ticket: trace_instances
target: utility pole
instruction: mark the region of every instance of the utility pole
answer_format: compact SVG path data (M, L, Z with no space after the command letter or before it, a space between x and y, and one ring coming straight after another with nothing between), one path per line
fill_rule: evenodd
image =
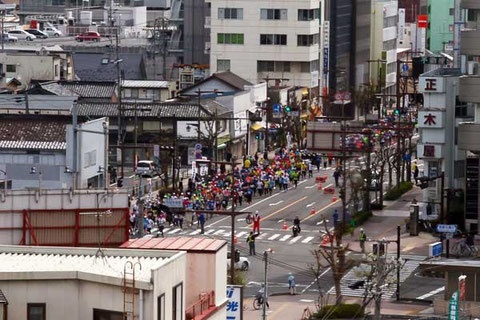
M401 115L399 111L398 117L397 130L397 134L396 167L396 175L397 180L396 182L398 187L400 184L400 177L401 171L400 173L401 165L401 138L400 129ZM401 70L400 65L401 61L397 59L396 70L397 74L396 85L396 107L400 112L401 92L400 94Z
M177 118L175 114L173 116L173 123L174 143L173 158L172 169L172 176L173 190L176 191L177 187L176 171L177 167L177 134L178 136L177 130L178 132L177 125Z
M3 53L4 49L4 21L6 8L5 7L1 9L1 47Z
M399 226L397 226L397 259L396 282L396 300L399 301L400 299L400 262L399 264L401 252L400 248L401 234L401 227Z
M230 238L231 243L230 270L230 275L231 283L234 284L235 274L235 222L236 218L235 211L235 207L233 203L234 183L234 169L236 164L235 162L235 158L236 157L232 156L231 163L232 171L231 176L232 174L231 195L232 200L231 209L231 240Z
M386 247L386 243L382 240L377 242L377 266L376 275L375 294L374 292L375 299L374 320L381 320L381 307L382 287L381 283L383 283L384 270L385 264L385 258L388 251ZM380 255L380 248L385 246L384 255Z
M197 91L198 106L197 107L197 118L198 116L197 123L197 143L200 143L201 141L201 134L200 127L201 123L200 122L201 112L200 108L201 104L201 92L200 87Z
M117 144L120 148L121 160L121 177L123 180L124 174L124 161L123 138L123 121L122 98L122 88L121 70L120 65L121 61L119 55L119 32L118 27L115 31L116 39L116 59L115 64L116 62L117 80L117 99L118 103L117 110L118 108L117 127Z
M162 65L162 72L163 80L167 80L167 70L166 66L167 52L168 40L167 36L168 32L167 27L168 29L166 18L162 17L161 31L162 37L162 56L163 60Z
M267 318L266 306L268 297L268 255L269 251L265 249L264 254L264 259L265 263L264 268L264 288L263 301L262 316L262 320L266 320Z

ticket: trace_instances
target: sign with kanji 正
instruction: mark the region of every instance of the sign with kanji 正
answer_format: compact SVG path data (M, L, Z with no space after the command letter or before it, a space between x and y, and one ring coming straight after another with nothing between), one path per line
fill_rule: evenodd
M419 91L422 93L441 93L445 92L445 83L443 78L437 77L420 77L419 84Z
M227 286L226 292L226 296L228 301L226 307L226 320L243 320L243 286Z

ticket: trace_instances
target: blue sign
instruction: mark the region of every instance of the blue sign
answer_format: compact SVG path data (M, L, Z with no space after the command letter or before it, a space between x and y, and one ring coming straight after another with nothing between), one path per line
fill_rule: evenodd
M328 48L324 48L323 67L323 73L326 74L328 73L329 57L329 50Z
M410 162L411 160L411 155L409 154L405 154L404 157L403 157L406 162Z
M442 242L435 242L437 243L430 244L429 247L429 257L434 257L441 256L443 252L443 247Z
M409 68L408 64L404 63L402 66L402 70L405 72L406 72L410 69Z
M438 233L455 233L457 230L457 225L442 224L438 224L436 227L437 234Z
M226 307L226 320L243 320L243 287L239 286L227 286L226 296L228 301Z
M279 104L274 104L273 107L273 113L280 113L282 110L282 106Z

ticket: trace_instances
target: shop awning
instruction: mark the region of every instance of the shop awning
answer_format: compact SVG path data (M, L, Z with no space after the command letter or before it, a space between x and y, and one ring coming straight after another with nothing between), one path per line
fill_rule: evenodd
M256 123L252 124L250 128L252 129L250 130L257 131L265 128L264 127L261 123L260 123Z

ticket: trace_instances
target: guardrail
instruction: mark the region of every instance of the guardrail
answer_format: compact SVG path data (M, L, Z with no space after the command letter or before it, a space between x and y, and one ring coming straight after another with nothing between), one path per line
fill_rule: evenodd
M197 320L201 319L215 309L215 293L213 290L209 292L201 294L199 300L193 304L193 305L186 309L185 313L186 317L186 320Z

